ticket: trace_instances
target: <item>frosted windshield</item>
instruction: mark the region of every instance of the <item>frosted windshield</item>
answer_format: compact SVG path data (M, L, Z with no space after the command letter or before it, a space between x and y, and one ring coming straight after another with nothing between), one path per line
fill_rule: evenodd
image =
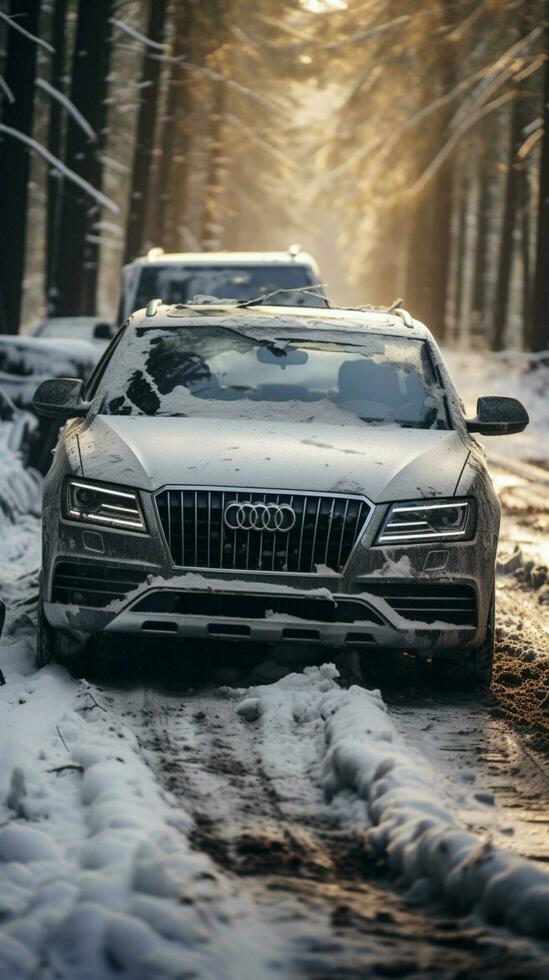
M280 416L305 421L329 414L342 423L351 419L372 423L390 423L419 428L449 428L443 393L437 382L425 342L396 336L369 335L353 346L342 332L339 343L331 332L330 341L289 335L258 338L218 326L188 326L171 329L147 329L131 334L106 371L99 390L103 394L106 413L113 414L180 415L242 415L253 417Z

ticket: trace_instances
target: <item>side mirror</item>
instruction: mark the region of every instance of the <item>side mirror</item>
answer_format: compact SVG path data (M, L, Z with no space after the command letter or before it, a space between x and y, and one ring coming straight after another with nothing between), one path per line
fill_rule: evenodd
M33 397L32 405L35 413L44 417L53 418L65 421L75 417L85 417L91 404L82 400L84 383L81 379L60 378L44 381L39 385Z
M516 433L523 431L529 422L529 415L521 402L513 398L501 396L485 396L479 398L477 402L477 417L466 421L467 431L489 436L502 435Z
M110 324L106 322L101 322L96 324L93 331L93 335L94 339L99 340L111 340L113 336L113 331Z

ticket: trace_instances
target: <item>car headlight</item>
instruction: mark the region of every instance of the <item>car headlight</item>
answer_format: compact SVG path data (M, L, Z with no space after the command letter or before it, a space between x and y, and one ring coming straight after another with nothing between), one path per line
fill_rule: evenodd
M429 501L425 500L407 503L396 503L391 506L383 524L377 540L377 544L416 543L449 540L466 540L474 537L476 520L476 507L473 498L463 499Z
M116 489L112 487L79 480L72 479L67 482L64 504L64 516L68 519L128 530L146 532L146 525L136 491Z

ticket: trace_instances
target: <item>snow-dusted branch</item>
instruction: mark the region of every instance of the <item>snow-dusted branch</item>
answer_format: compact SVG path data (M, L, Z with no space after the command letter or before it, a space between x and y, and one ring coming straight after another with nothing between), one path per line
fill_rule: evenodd
M463 121L459 127L455 129L447 141L416 182L403 192L403 196L407 198L419 195L443 164L463 136L484 117L498 109L513 99L517 93L509 91L483 106Z
M300 166L296 161L269 142L263 139L253 130L242 121L233 115L226 115L227 123L236 127L248 138L250 142L264 151L265 153L284 165L289 167L294 170L299 170Z
M65 165L65 164L52 154L36 140L0 122L0 133L4 133L9 136L22 142L44 159L57 171L67 179L78 186L97 202L96 203L104 207L113 214L119 214L119 207L100 191Z
M543 35L544 30L543 26L537 26L530 32L512 45L494 62L485 69L485 77L479 85L477 90L473 95L473 101L464 103L453 118L451 125L460 126L464 116L487 101L501 85L517 72L516 60L519 54L529 50L533 43Z
M282 105L271 100L261 95L240 83L217 72L212 69L196 65L183 58L167 56L158 56L152 53L151 58L165 62L179 64L184 71L200 75L216 82L226 85L228 88L241 94L276 113L286 115L286 110Z
M11 89L5 80L1 75L0 77L0 87L4 92L8 100L12 105L15 101L15 97Z
M36 87L48 94L52 98L62 105L75 121L91 140L95 142L97 139L97 135L91 126L70 99L43 79L39 78L35 82Z
M144 35L126 23L115 18L110 18L110 23L123 33L138 41L146 46L156 50L165 51L165 46L163 43L157 42Z
M4 21L9 27L17 31L33 42L40 46L50 53L55 53L55 50L52 45L40 38L34 35L23 27L9 15L2 11L0 11L0 19Z

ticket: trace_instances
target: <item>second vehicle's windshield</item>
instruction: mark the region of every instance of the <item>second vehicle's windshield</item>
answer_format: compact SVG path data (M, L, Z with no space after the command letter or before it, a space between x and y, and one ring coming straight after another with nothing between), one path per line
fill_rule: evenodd
M272 300L275 305L291 305L324 306L324 299L293 291L314 286L315 281L309 269L305 265L279 263L275 265L233 266L213 265L179 267L175 265L156 265L144 268L140 276L134 308L138 309L146 306L151 299L159 297L167 304L177 304L190 302L197 295L215 296L219 299L252 300L280 290L290 290L290 292L277 294Z
M310 422L317 418L341 424L352 422L389 423L421 428L449 428L443 395L435 377L427 346L423 341L395 336L372 335L350 339L341 331L324 340L316 332L305 340L294 331L281 332L266 339L235 333L227 327L206 324L128 331L127 340L116 353L98 388L107 414L194 416L215 415L223 417L276 418Z

